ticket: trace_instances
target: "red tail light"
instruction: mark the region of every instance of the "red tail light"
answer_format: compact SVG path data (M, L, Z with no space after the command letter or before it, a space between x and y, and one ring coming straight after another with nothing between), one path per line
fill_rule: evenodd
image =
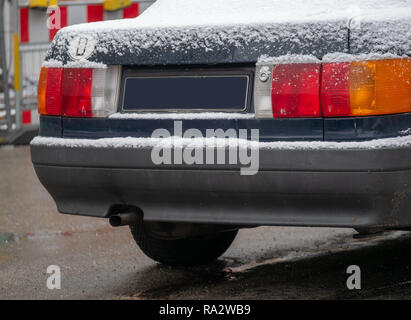
M93 69L86 69L68 68L63 70L62 104L63 116L78 117L92 117L91 95L93 75Z
M118 94L117 90L120 77L120 71L119 67L108 67L107 69L103 68L42 68L39 81L38 92L38 110L41 115L61 115L69 117L104 117L115 112L117 108L116 101Z
M323 65L322 75L321 98L322 111L324 116L345 116L350 115L350 107L349 84L349 75L350 63L329 63Z
M273 69L272 92L272 108L274 118L285 117L317 117L321 116L321 112L319 100L320 70L320 64L284 64L282 65L275 65Z

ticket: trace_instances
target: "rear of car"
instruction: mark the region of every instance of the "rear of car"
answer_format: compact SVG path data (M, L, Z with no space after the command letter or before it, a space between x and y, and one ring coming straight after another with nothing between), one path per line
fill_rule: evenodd
M40 134L31 144L32 159L38 177L54 199L61 213L109 218L112 225L129 225L138 244L153 259L169 264L198 264L215 259L227 249L239 228L266 225L353 227L359 230L410 228L411 223L411 43L406 37L399 37L391 50L379 50L378 31L387 27L385 19L365 21L361 32L348 27L346 18L323 19L320 11L313 11L319 21L302 21L283 20L241 24L221 25L215 21L210 25L162 25L162 13L169 9L166 1L159 1L141 17L134 31L126 26L98 24L68 29L57 34L42 70L39 83ZM398 8L389 13L409 26L410 8ZM268 1L259 0L257 4L262 12L271 7ZM388 21L391 36L399 26ZM153 16L158 19L158 26L151 26Z

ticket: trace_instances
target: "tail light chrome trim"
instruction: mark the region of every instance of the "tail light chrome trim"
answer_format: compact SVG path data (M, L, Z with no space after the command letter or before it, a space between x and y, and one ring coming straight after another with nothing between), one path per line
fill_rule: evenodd
M273 118L272 101L272 77L273 65L258 65L257 68L254 84L254 109L256 118ZM265 80L265 79L269 74L269 79Z

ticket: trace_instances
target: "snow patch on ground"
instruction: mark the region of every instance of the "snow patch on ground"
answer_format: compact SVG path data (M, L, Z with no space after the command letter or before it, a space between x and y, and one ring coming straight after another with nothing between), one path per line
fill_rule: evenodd
M116 138L92 139L74 139L47 137L37 137L32 140L31 145L36 146L58 147L79 148L83 147L102 148L133 148L174 147L216 147L220 148L225 147L253 148L275 150L333 150L358 149L362 150L396 148L402 148L411 147L411 135L398 137L358 142L327 142L321 141L299 142L277 141L279 142L260 142L241 139L203 138L184 138L180 137L158 138L138 138L134 137Z

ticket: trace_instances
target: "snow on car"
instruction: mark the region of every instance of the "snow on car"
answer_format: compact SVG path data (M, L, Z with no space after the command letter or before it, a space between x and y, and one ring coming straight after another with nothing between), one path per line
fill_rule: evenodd
M112 226L129 225L137 243L148 256L162 263L173 265L189 265L206 263L216 259L228 248L241 228L269 225L350 227L362 232L391 229L409 229L411 225L411 2L398 0L358 1L190 0L159 0L138 18L71 26L58 31L44 62L39 82L40 133L31 143L32 160L38 177L54 199L61 213L109 218Z

